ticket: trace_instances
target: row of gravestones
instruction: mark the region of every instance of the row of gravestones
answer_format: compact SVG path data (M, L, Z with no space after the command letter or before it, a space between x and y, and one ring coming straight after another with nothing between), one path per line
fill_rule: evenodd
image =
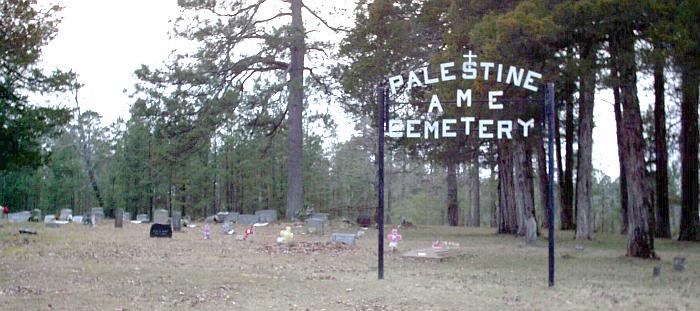
M256 214L240 214L236 212L220 212L215 215L210 216L205 219L205 222L210 223L214 222L219 223L228 223L226 222L237 223L247 225L258 223L274 222L278 220L277 210L267 209L269 210L259 210L254 213Z

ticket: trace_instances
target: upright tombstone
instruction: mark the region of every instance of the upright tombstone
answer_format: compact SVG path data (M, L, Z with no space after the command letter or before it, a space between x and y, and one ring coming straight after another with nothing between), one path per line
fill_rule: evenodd
M122 216L123 221L130 221L131 219L131 213L129 212L123 212L123 218Z
M258 221L261 222L273 222L277 221L277 210L271 209L267 209L269 210L259 210L255 212L255 215L258 216Z
M31 216L31 212L27 211L23 211L19 212L13 213L8 214L8 220L9 222L18 223L27 222Z
M171 238L172 236L172 229L170 225L169 224L165 224L153 223L150 229L150 237L166 237Z
M42 218L42 211L39 209L33 209L31 213L32 213L30 220L36 222L40 222Z
M55 222L56 218L55 219L55 215L51 214L45 216L43 222L46 224Z
M529 245L533 245L536 243L537 239L537 223L534 217L529 217L526 224L526 244Z
M105 216L104 213L104 209L101 207L93 207L91 210L91 221L93 218L92 216L94 216L94 222L93 224L96 225L102 221L102 219L103 221Z
M62 209L61 208L58 220L65 221L70 220L68 219L72 218L72 210L70 209L64 209L66 208Z
M84 220L84 216L80 215L76 216L73 216L72 218L72 222L80 224L82 224Z
M147 223L149 222L149 218L148 214L138 214L136 218L136 221L139 221L143 223Z
M214 221L217 223L221 223L225 222L228 217L229 213L227 212L219 212L215 215L214 216Z
M115 210L115 226L116 228L120 228L123 227L123 223L124 219L123 214L123 209L119 208L118 208L116 209Z
M308 233L313 234L324 235L326 222L324 219L314 218L313 217L308 219L305 222L305 228L307 232Z
M246 214L242 214L238 216L238 218L237 223L245 225L249 225L257 223L259 221L259 217L256 215Z
M161 209L156 209L154 212L154 223L161 224L169 224L168 211L169 210Z
M312 213L310 218L323 219L321 220L329 221L329 213Z
M181 212L177 211L173 211L172 214L171 220L172 228L173 231L181 231Z
M239 214L238 212L229 212L226 216L224 220L224 222L237 222Z
M333 233L331 237L331 242L336 243L343 243L349 245L355 245L356 236L355 234L341 233Z

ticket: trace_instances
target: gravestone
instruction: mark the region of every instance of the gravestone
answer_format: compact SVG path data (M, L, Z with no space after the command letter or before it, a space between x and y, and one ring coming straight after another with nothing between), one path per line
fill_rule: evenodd
M153 220L154 218L154 223L161 224L169 224L168 211L169 210L161 209L156 209L155 211L154 209L154 213Z
M70 209L61 209L60 212L58 220L66 221L67 220L72 217L72 210Z
M91 215L94 215L94 221L93 225L97 225L98 224L103 220L104 220L104 209L100 207L93 207L91 210Z
M138 214L136 218L136 221L140 221L145 223L149 222L149 218L148 214Z
M181 212L177 211L173 211L172 214L171 220L172 230L175 231L181 231Z
M246 214L242 214L238 216L238 218L237 223L247 225L249 225L257 223L259 220L258 216L256 215Z
M55 219L55 215L51 214L50 215L46 215L43 222L46 224L55 222L56 218Z
M209 216L205 218L205 223L212 223L216 222L216 215L211 215L213 216Z
M227 221L226 220L229 215L229 213L227 212L219 212L215 215L214 216L214 221L218 223L222 223Z
M314 218L310 218L305 221L305 228L307 233L313 234L324 235L325 232L326 222L324 219Z
M72 222L77 223L83 224L81 223L83 223L84 217L82 216L75 216L73 217L72 218Z
M123 221L130 221L131 219L131 213L129 212L123 212L123 218L122 216Z
M333 233L331 236L331 242L338 243L343 243L349 245L355 245L355 242L356 238L355 234L341 233Z
M170 225L168 224L163 224L155 223L151 226L150 231L150 237L166 237L171 238L172 236L172 229Z
M529 245L533 245L536 243L537 239L537 225L536 221L534 217L530 217L527 221L526 226L526 244Z
M237 222L239 214L238 212L229 212L226 216L224 220L224 222L233 222L233 223Z
M310 218L323 219L321 220L329 221L329 213L312 213Z
M32 213L32 216L30 218L31 221L37 222L41 221L42 217L42 211L39 209L33 209L31 213Z
M123 223L124 219L123 214L123 209L119 208L115 209L115 228L119 228L123 227Z
M258 216L258 221L261 222L272 222L277 221L277 210L269 209L267 210L260 210L255 212L255 215Z
M8 216L8 220L9 222L18 223L27 222L31 216L31 213L28 211L21 211L23 212L9 213Z
M686 268L686 258L684 257L674 257L673 260L673 265L675 270L678 271L684 271Z

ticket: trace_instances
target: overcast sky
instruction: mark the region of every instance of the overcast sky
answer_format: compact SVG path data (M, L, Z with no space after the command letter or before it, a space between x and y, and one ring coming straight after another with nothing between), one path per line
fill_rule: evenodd
M178 17L179 11L176 0L155 0L151 1L137 0L105 1L85 0L58 0L59 4L65 7L61 14L63 20L59 27L58 36L43 50L43 65L48 69L59 68L63 70L71 69L79 75L79 81L85 85L79 92L79 101L83 110L89 109L98 112L107 125L120 117L128 120L130 100L128 96L135 82L134 71L142 64L157 66L166 60L171 51L177 48L176 43L170 40L168 33L173 25L170 21ZM600 169L613 178L619 175L612 96L609 91L597 94L594 112L595 121L593 155L594 167ZM640 88L640 98L643 109L648 106L652 97L644 86L648 86L650 81L643 79ZM353 124L341 124L338 129L339 139L348 139L353 128ZM331 112L340 117L340 110L331 107ZM350 1L333 2L337 4L345 2L347 8L352 8ZM351 24L350 19L342 24ZM324 1L308 1L310 5L314 2Z

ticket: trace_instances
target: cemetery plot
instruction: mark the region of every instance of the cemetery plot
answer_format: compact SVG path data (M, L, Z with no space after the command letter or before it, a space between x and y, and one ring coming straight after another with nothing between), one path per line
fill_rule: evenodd
M151 310L172 309L261 310L385 310L546 309L550 305L562 310L600 309L623 310L647 306L651 309L693 310L700 301L700 290L696 285L700 275L700 246L691 243L682 245L664 240L656 241L661 261L639 261L622 256L626 243L625 235L601 235L593 242L571 241L568 231L559 235L558 282L556 290L548 290L541 269L546 262L546 246L527 247L524 239L495 235L491 229L431 227L401 228L398 252L389 253L388 242L385 246L386 280L377 280L376 244L377 230L343 226L341 221L332 222L323 236L306 233L303 223L281 223L255 228L255 233L244 242L221 233L224 224L211 223L211 240L204 240L201 219L195 228L184 227L169 239L149 238L150 226L130 225L115 229L111 220L100 223L95 227L73 224L47 229L43 223L11 223L1 220L0 238L0 310ZM414 250L427 249L438 239L446 246L458 245L464 254L444 261L406 259L400 255ZM359 231L366 232L360 237L355 236L355 245L331 242L332 233L352 234ZM289 244L277 244L275 240L288 225L295 236ZM237 235L250 226L233 223ZM654 278L653 271L658 264L661 268L660 276ZM36 234L19 234L20 229ZM581 243L583 250L575 249Z

